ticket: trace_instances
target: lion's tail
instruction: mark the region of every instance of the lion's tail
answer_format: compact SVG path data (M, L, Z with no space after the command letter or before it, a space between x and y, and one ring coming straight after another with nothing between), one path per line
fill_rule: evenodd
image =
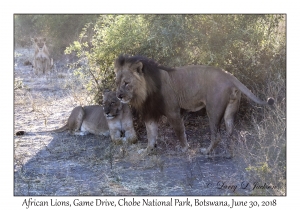
M56 129L48 131L31 132L22 131L18 131L14 134L17 136L21 136L26 134L27 135L34 135L44 133L58 132L62 132L68 129L68 125L67 124L62 127L57 129Z
M274 99L270 97L267 101L263 101L258 98L243 84L236 78L233 75L232 78L231 76L232 80L232 81L237 88L248 97L252 100L258 104L263 105L273 105L274 103Z
M57 129L46 131L34 132L37 133L55 133L62 132L68 130L68 125L66 124L62 127Z
M68 129L68 125L66 123L63 127L56 129L48 131L46 132L62 132L67 130Z

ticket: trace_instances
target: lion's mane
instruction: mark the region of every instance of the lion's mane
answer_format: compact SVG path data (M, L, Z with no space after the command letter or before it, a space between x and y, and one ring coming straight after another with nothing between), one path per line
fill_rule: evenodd
M140 83L143 87L139 88L147 90L141 94L147 94L142 96L137 94L138 97L145 97L145 100L140 100L139 104L132 104L135 109L141 114L144 120L153 120L158 121L159 117L165 114L165 103L164 98L161 92L161 86L162 88L161 79L161 74L159 69L167 70L168 71L172 71L173 69L168 67L162 66L152 60L142 56L134 56L130 57L126 55L121 55L115 60L115 65L119 70L125 65L132 65L138 62L142 62L143 66L142 73L138 74L139 79L144 76L145 82Z

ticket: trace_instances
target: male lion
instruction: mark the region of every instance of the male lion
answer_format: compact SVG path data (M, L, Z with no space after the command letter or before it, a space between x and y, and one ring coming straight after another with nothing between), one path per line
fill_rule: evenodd
M107 91L103 93L104 101L104 106L97 105L93 105L82 107L83 106L78 106L73 109L65 125L57 129L52 130L48 131L36 132L32 133L58 132L62 132L68 130L70 134L75 135L85 135L89 133L97 135L111 136L112 141L117 144L122 143L136 143L137 139L135 131L133 125L132 117L130 108L127 104L123 104L118 100L116 96L116 92L107 92ZM23 131L18 131L15 135L23 135L26 133ZM124 132L124 137L121 136Z
M180 114L181 109L194 112L206 107L207 112L209 119L211 134L211 143L209 147L200 151L204 154L210 154L221 139L219 130L220 126L220 122L224 117L227 133L232 135L234 118L239 106L241 96L241 92L257 103L263 105L268 104L272 105L275 101L271 98L266 102L262 101L258 98L238 80L234 76L223 70L218 68L206 66L186 66L172 69L158 65L157 63L144 57L136 56L124 56L122 55L115 60L115 67L117 91L117 97L124 103L129 103L141 113L145 122L147 133L148 142L147 151L151 151L154 147L158 133L158 128L157 121L161 115L165 115L173 128L180 141L183 151L187 151L188 147L184 124Z
M49 72L53 65L53 61L52 57L50 60L50 56L46 45L46 38L42 38L38 37L40 38L34 38L35 50L34 58L33 63L34 68L35 72L37 75L41 73L46 74L44 73Z

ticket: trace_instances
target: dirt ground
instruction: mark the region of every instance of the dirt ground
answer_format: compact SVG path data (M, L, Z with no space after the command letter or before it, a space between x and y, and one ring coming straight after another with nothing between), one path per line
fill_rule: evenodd
M197 195L248 195L252 192L248 189L242 189L241 184L248 181L246 173L239 158L226 159L221 157L208 158L200 154L200 147L207 147L209 143L209 131L207 115L192 115L185 117L186 131L190 148L188 152L184 154L180 152L179 143L173 131L167 123L161 122L159 129L159 137L155 154L144 156L136 152L147 145L146 132L141 125L138 130L139 140L137 144L126 147L112 145L108 137L90 135L84 136L72 136L66 132L54 134L26 134L22 136L14 136L14 196L25 196L48 195L54 196L101 195L150 195L154 196L163 195L184 195L188 196ZM32 67L23 63L29 59L30 50L16 50L14 75L16 88L14 94L14 131L24 130L28 132L43 131L57 128L63 125L73 108L78 105L87 105L85 89L76 81L71 71L64 65L56 65L50 76L43 75L39 76L34 75ZM223 149L222 144L216 150L221 153Z

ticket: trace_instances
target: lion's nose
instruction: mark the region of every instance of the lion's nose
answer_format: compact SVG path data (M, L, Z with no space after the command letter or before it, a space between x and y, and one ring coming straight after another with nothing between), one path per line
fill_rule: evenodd
M120 100L124 97L123 94L119 94L118 97Z

